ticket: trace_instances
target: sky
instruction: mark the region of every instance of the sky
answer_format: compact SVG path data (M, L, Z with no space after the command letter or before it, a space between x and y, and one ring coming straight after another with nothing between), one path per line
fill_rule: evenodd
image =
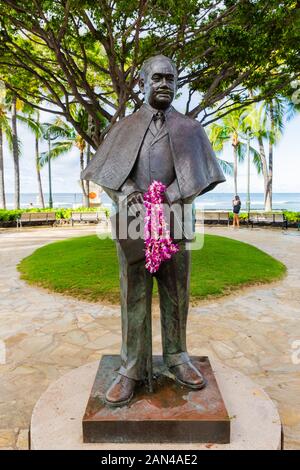
M295 192L300 193L300 184L299 180L300 168L300 114L291 121L286 124L284 134L274 150L274 176L273 191L290 193ZM79 181L80 168L79 163L79 152L77 148L73 148L71 152L54 161L52 165L52 177L53 193L77 193L81 192ZM21 193L37 193L37 187L34 158L34 137L23 124L18 123L19 135L22 144L20 161ZM13 193L13 167L12 156L5 143L4 147L5 183L7 193ZM263 177L257 175L255 167L251 166L250 185L252 193L263 192ZM238 165L238 193L247 192L247 174L246 163ZM225 183L218 185L214 192L223 193L233 193L233 177L226 176L227 180ZM44 193L48 192L48 177L47 168L43 168L41 173ZM229 144L220 157L232 162L232 148ZM178 111L183 112L185 103L184 96L172 103ZM53 114L43 113L40 120L48 121L53 120ZM43 143L40 151L46 150L47 144Z

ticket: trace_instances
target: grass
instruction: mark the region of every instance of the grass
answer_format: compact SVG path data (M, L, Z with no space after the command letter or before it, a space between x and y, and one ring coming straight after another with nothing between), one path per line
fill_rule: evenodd
M119 303L119 282L118 265L115 244L111 239L99 239L95 236L86 236L53 243L36 250L33 254L22 260L18 267L22 278L31 284L46 288L53 291L89 301L102 301L112 303ZM279 279L285 274L286 270L284 265L264 252L250 245L224 237L205 235L205 242L202 250L192 251L191 292L191 300L195 301L213 296L225 295L242 286L266 283Z

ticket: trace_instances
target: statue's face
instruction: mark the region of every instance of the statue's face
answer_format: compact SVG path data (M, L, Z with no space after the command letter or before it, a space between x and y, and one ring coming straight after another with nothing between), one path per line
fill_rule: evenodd
M163 110L168 108L172 102L176 91L177 82L172 65L166 59L158 58L151 63L151 66L145 79L141 78L139 84L141 92L145 94L145 102L150 104L154 108Z

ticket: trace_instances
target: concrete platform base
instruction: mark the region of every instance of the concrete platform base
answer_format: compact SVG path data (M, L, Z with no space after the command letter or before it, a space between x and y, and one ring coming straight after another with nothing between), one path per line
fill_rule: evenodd
M281 449L281 423L276 407L265 392L244 375L217 362L212 362L212 366L228 412L231 420L231 444L202 444L196 443L190 444L128 443L124 444L118 443L84 444L82 434L82 419L99 364L98 361L78 368L68 373L52 384L40 398L33 411L31 425L31 449L35 450L74 449L88 450L141 449L145 450L152 449L178 450L183 449L209 449L236 450L241 449L254 450L258 449L272 450Z

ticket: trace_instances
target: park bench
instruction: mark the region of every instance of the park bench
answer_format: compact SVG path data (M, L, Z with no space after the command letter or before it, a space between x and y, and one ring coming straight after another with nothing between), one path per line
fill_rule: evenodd
M106 215L103 211L99 212L95 212L89 211L91 212L72 212L70 220L73 227L74 223L89 223L91 222L94 223L105 223L107 226L107 219Z
M264 225L270 225L277 226L281 224L282 228L288 229L288 224L286 219L285 218L283 213L251 213L248 219L248 225L249 223L253 229L254 224L259 226L259 225L263 226Z
M202 221L204 216L204 223L207 224L225 224L229 225L230 220L229 213L230 212L222 211L204 211L204 213L201 211L197 211L196 209L196 224L200 223Z
M230 223L230 219L229 212L225 212L221 211L223 212L219 212L219 223L223 223L221 222L227 223L228 226Z
M20 215L22 216L17 219L17 226L18 228L23 226L24 224L31 225L45 224L56 225L56 216L55 212L36 212L38 213L30 212L25 212Z
M96 212L72 212L70 220L73 227L74 223L90 223L88 222L98 223L98 213Z

